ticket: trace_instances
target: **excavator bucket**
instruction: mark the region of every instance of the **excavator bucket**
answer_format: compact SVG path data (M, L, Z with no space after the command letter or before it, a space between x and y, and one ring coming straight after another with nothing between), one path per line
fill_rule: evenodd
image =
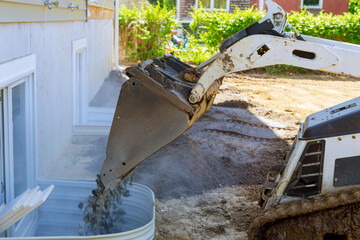
M172 141L183 133L194 124L194 123L212 104L214 98L220 85L220 81L215 81L214 85L201 103L194 105L190 104L187 100L191 90L199 77L200 72L196 69L184 63L170 55L147 61L126 69L126 73L129 78L123 85L120 93L111 128L106 151L106 159L103 164L101 171L101 180L106 185L116 179L123 178L139 164L151 155Z

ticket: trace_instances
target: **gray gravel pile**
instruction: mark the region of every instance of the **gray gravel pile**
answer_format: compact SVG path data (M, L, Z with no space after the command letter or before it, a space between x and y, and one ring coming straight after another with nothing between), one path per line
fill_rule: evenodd
M86 236L107 234L123 232L124 218L125 212L121 205L123 197L127 197L131 195L127 187L128 184L132 185L133 175L129 174L128 176L109 187L105 188L98 174L96 180L97 184L97 188L92 191L92 195L85 200L85 204L83 215L83 222L80 223L79 230L79 236ZM78 208L83 209L84 204L80 203Z

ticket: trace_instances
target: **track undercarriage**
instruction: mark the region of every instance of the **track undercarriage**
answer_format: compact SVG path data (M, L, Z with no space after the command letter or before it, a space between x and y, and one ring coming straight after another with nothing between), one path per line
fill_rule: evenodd
M254 221L251 225L249 233L249 239L262 239L281 240L290 239L295 240L299 239L304 240L309 239L313 240L338 239L348 239L346 240L360 239L360 187L343 190L335 193L330 193L316 196L312 198L302 199L280 204L261 213Z

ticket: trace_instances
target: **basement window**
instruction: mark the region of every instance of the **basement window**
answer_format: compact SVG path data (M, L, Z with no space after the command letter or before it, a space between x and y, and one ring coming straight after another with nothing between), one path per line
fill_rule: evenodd
M0 64L0 171L0 180L1 184L0 203L8 204L28 189L36 186L36 174L37 150L36 131L35 77L36 59L34 54L23 57ZM25 236L33 227L36 221L36 211L23 218L13 226L7 229L6 236Z
M86 124L87 116L86 117L87 111L87 74L88 70L87 65L88 67L87 60L87 38L81 38L83 39L76 40L72 42L72 62L73 66L72 66L74 89L74 107L73 105L74 113L74 125Z
M301 6L302 8L313 9L322 9L323 7L323 0L301 0Z
M72 41L72 65L73 87L74 104L73 107L73 124L75 131L81 128L84 129L89 126L88 130L95 126L109 126L111 125L118 97L121 87L120 82L109 76L108 79L104 80L103 84L99 86L95 80L94 82L94 76L89 76L89 66L88 59L90 58L87 43L87 37ZM94 89L96 93L94 97Z

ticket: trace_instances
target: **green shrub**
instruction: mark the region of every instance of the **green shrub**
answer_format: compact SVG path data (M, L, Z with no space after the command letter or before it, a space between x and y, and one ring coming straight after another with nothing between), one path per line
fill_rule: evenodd
M323 13L323 12L316 16L304 10L300 12L292 12L288 18L288 22L296 28L301 34L313 36L347 42L359 44L360 42L360 14L343 13L345 15L336 15Z
M236 8L234 13L230 13L222 11L209 11L201 9L194 9L194 13L192 13L192 20L190 24L191 30L197 32L199 37L200 42L204 43L209 49L216 50L220 45L223 40L244 28L261 19L263 14L256 9L251 8L249 9L243 10ZM292 12L289 16L288 22L292 25L302 34L353 43L360 43L360 14L344 13L344 15L338 15L328 14L321 12L317 17L303 9L301 12Z
M360 0L350 0L349 3L349 12L353 14L360 13Z
M193 36L190 36L186 47L185 50L176 55L175 56L179 57L181 61L187 62L188 63L192 63L198 65L211 57L216 54L216 51L209 49L206 45L199 42L199 39L197 39Z
M189 41L185 50L177 55L182 61L196 64L200 64L218 52L218 48L223 40L241 30L256 22L262 18L261 12L253 8L242 10L236 7L233 13L220 10L210 11L202 9L192 9L195 11L191 13L192 19L189 26L191 35L190 34Z
M119 37L120 43L124 43L120 47L120 51L125 50L125 59L132 62L141 61L161 56L165 53L162 43L165 42L166 36L171 33L171 31L175 26L175 17L174 19L175 10L170 10L165 6L161 8L160 4L154 6L150 4L146 5L144 3L140 9L139 9L134 6L134 9L129 9L122 5L119 10L119 29L120 27Z
M230 13L225 11L209 11L202 9L194 9L194 13L191 13L192 17L192 20L190 24L190 29L198 34L198 40L202 43L206 45L211 51L216 51L222 41L228 37L234 34L240 30L258 21L263 17L261 12L253 8L249 8L245 10L240 10L242 9L236 7L234 13Z
M120 33L120 42L125 44L120 48L125 49L127 60L132 62L145 60L164 55L167 42L166 37L171 35L171 31L175 26L174 9L170 10L163 4L158 3L156 6L150 5L144 5L139 9L135 8L131 10L121 6L119 13ZM201 9L194 9L192 16L192 20L189 25L192 35L189 36L189 41L185 51L179 51L178 56L181 60L198 64L207 59L218 51L218 48L223 40L244 28L259 20L263 17L262 13L256 9L252 8L242 10L236 7L233 14L225 11L209 11ZM295 27L301 34L342 41L353 43L360 44L360 13L353 14L349 13L344 13L344 15L337 15L321 13L316 16L304 10L300 12L292 12L289 16L288 22ZM360 3L360 0L350 0L350 8L355 9L354 5Z

